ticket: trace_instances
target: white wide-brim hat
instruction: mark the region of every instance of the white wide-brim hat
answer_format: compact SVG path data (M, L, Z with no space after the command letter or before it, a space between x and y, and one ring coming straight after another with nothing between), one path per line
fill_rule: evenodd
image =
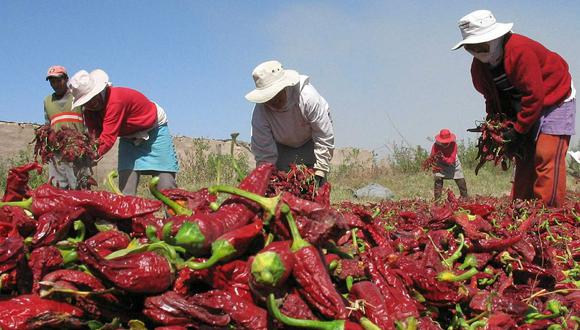
M253 70L252 75L255 82L256 88L244 96L249 101L255 103L264 103L268 101L278 94L283 89L287 87L296 85L300 80L298 71L284 69L279 61L272 60L260 64Z
M498 38L510 32L513 26L513 23L498 23L490 10L477 10L470 13L460 19L458 25L462 35L463 40L455 45L451 50L455 50L467 44L475 44L487 42Z
M84 105L86 103L96 95L100 93L105 87L109 85L109 77L106 72L100 69L96 69L89 73L84 70L80 70L71 77L68 82L68 86L74 98L72 108Z

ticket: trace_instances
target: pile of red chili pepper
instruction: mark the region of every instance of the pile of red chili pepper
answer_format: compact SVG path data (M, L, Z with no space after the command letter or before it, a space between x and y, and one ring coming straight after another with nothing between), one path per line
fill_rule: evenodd
M502 165L501 166L503 170L507 170L513 157L516 156L513 152L507 152L506 145L510 141L504 141L503 134L513 126L513 121L511 121L501 117L491 118L479 123L476 128L468 129L468 131L481 133L478 139L477 147L478 153L476 157L479 161L475 169L476 176L486 162L493 162L494 166Z
M99 191L69 191L43 185L31 190L24 187L0 207L0 328L5 329L303 329L574 329L580 325L580 203L577 195L557 209L548 209L537 203L485 197L459 200L450 192L445 200L436 204L422 200L387 201L363 205L346 202L331 206L326 183L311 201L285 191L266 198L266 192L272 189L272 165L262 165L249 174L237 187L215 186L195 192L157 190L155 180L149 184L152 192L160 201ZM163 203L172 210L172 217L159 216ZM21 174L19 184L27 185Z
M34 150L34 154L36 158L40 157L42 163L45 164L52 160L55 156L59 156L62 161L70 162L88 164L97 158L98 143L96 139L87 133L80 132L77 130L64 126L56 130L52 129L50 125L43 125L35 129Z

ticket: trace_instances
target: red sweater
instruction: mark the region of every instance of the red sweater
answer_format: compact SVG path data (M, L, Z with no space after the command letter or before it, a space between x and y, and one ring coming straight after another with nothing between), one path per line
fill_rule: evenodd
M440 161L448 165L452 165L455 163L457 155L457 145L454 141L448 145L448 146L444 147L436 143L432 144L431 154L429 155L433 156L439 153L441 154L441 156Z
M156 105L152 102L143 94L133 89L121 87L109 87L108 90L105 109L99 112L84 111L86 125L89 131L99 137L98 155L101 156L110 150L118 137L126 136L141 131L146 130L154 126L157 121L157 110Z
M504 66L507 78L522 94L521 103L521 110L517 115L517 121L514 128L520 133L526 133L540 117L543 108L559 104L569 95L571 88L571 76L568 69L568 65L562 57L546 48L538 42L518 34L512 34L507 36L504 42ZM471 71L474 86L486 98L486 110L488 115L496 113L508 113L507 109L502 109L500 97L492 79L490 71L487 65L474 58Z

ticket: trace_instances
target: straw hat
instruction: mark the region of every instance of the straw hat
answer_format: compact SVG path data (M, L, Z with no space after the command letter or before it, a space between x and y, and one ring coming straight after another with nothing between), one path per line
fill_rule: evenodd
M446 129L442 129L439 134L435 136L436 143L437 142L441 144L445 144L453 142L455 142L456 138L455 134L453 134L450 130Z
M74 100L72 107L74 108L83 105L96 95L100 93L105 87L109 85L109 78L106 72L100 69L96 69L89 73L84 70L80 70L71 77L68 82L68 86L72 93Z
M476 10L459 19L458 25L462 35L463 40L454 46L451 50L455 50L467 44L475 44L487 42L498 38L510 32L513 26L513 23L498 23L490 10Z
M253 70L252 75L255 82L256 88L244 96L248 101L256 103L265 103L271 99L283 89L286 87L295 85L300 81L299 73L293 70L284 69L279 61L272 60L260 64Z

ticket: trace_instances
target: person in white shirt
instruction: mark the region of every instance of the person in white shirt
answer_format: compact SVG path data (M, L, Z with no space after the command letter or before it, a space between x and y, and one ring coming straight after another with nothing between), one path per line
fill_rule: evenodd
M252 73L256 88L244 97L255 104L252 117L251 149L256 161L256 166L265 163L273 163L280 170L288 171L290 163L303 164L314 169L317 185L325 184L329 169L329 164L332 158L334 149L334 132L328 103L309 82L309 77L292 70L284 69L280 62L273 60L259 64Z

